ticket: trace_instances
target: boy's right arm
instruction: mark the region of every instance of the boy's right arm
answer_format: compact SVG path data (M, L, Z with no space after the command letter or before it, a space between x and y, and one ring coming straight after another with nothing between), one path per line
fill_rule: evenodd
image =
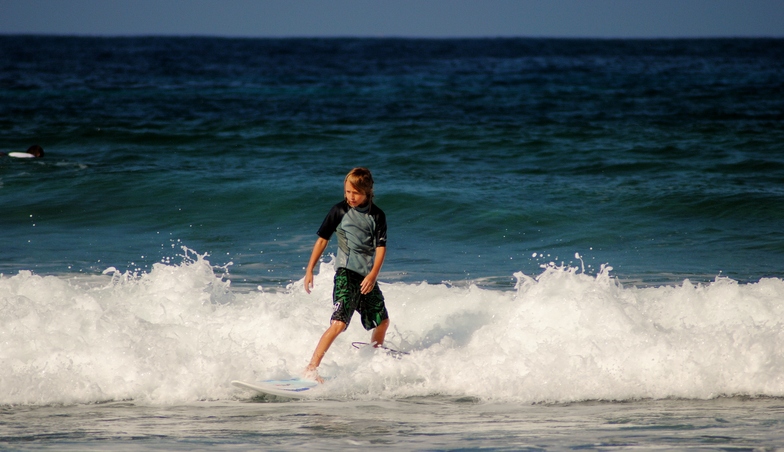
M313 249L306 271L304 282L306 292L309 294L313 285L313 271L320 258L328 244L328 240L321 237L319 237L314 245Z

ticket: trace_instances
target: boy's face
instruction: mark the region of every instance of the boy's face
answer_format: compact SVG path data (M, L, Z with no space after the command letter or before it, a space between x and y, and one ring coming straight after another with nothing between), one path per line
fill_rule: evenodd
M345 183L345 197L349 205L353 208L365 204L367 197L365 194L359 191L347 180Z

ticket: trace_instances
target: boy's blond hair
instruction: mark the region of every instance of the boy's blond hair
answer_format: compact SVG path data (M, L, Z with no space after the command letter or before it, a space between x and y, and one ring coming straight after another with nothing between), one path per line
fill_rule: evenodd
M371 202L373 198L373 183L374 183L372 175L369 169L362 167L355 167L347 175L343 183L350 182L353 187L364 194Z

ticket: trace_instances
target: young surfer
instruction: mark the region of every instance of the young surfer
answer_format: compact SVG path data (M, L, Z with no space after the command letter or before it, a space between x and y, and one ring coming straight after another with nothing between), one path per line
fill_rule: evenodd
M387 234L386 218L384 212L373 203L373 180L370 170L361 167L352 169L344 180L344 200L332 207L318 231L318 238L313 248L304 279L305 290L309 293L313 285L313 272L333 233L337 232L338 244L333 293L333 313L330 326L323 334L305 371L305 376L323 382L316 371L325 354L338 335L345 331L355 310L360 313L362 325L367 330L372 330L371 341L376 347L383 344L389 320L382 293L376 281L385 258Z

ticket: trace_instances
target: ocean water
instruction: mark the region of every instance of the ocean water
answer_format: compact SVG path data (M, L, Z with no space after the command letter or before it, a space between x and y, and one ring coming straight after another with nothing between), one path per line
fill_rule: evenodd
M19 450L258 449L451 449L772 448L784 446L784 330L784 40L563 40L519 39L451 40L357 39L87 38L0 36L0 152L22 151L36 142L46 150L44 159L0 159L0 447ZM310 296L302 288L302 276L321 220L341 196L344 173L360 164L374 171L377 204L388 214L390 247L380 279L392 321L387 343L411 354L400 360L350 347L369 337L356 320L334 344L320 368L330 379L321 399L295 402L255 396L230 385L230 381L289 377L300 374L330 318L334 244L327 250Z

